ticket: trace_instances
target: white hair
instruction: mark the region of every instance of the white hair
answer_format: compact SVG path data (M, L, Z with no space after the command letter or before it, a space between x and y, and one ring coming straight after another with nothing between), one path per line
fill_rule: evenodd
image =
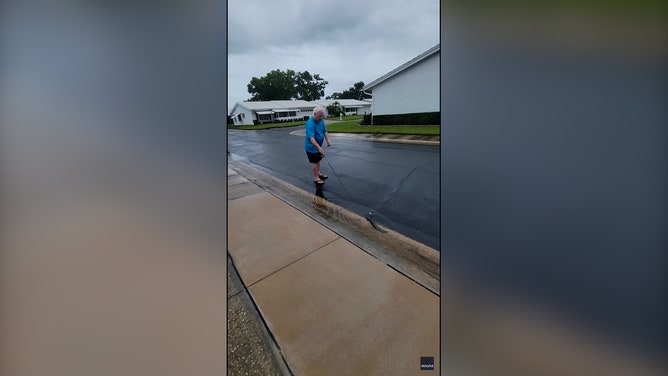
M324 113L324 108L321 106L317 106L315 107L314 107L313 111L313 115L315 115L318 111L319 113L319 111Z

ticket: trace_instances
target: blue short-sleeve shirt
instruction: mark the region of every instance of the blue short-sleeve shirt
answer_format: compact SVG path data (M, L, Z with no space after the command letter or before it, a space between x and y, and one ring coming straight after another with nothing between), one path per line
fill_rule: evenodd
M306 123L305 128L306 132L304 146L305 144L305 151L311 153L319 153L318 149L309 141L312 136L321 147L324 140L324 135L327 131L325 125L324 119L322 119L317 123L314 118L310 117Z

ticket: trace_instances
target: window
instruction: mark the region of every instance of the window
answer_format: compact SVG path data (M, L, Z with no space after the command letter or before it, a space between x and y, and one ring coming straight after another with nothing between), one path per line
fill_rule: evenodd
M284 118L295 117L296 115L296 111L279 111L277 112L276 113L276 118Z

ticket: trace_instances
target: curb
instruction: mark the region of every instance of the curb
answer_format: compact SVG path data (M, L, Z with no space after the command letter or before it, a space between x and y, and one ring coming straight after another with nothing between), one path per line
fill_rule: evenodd
M339 206L256 169L245 163L228 159L228 167L244 177L254 184L278 198L352 243L378 260L437 295L440 296L440 252L434 249L387 228L381 228L382 232L373 227L366 219Z

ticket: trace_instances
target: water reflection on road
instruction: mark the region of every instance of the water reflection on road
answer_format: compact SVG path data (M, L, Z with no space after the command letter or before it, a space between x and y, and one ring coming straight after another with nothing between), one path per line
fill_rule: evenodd
M308 192L314 192L316 198L334 203L364 218L372 210L376 224L400 233L435 249L440 249L440 151L439 146L376 142L332 135L332 146L327 148L325 163L320 166L330 177L323 186L314 188L309 164L304 153L303 137L290 134L295 128L250 131L229 131L228 136L229 150L260 170Z

